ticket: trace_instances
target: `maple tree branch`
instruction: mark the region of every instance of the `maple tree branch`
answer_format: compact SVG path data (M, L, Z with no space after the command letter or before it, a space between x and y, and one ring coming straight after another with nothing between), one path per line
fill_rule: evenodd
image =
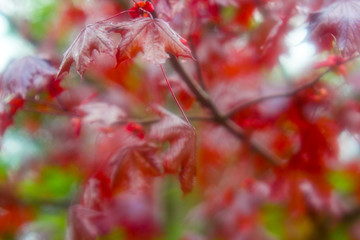
M245 144L247 144L250 148L252 150L256 153L263 157L266 161L275 166L280 164L284 161L275 155L270 151L246 135L246 134L241 128L232 121L228 119L227 119L220 123L227 129L235 136L239 139L243 140Z
M48 102L40 100L34 100L30 98L27 98L26 101L28 104L25 105L22 110L30 112L35 112L44 114L57 115L61 115L76 116L78 115L74 112L70 110L63 107L62 105L58 106ZM56 100L60 100L57 97Z
M143 125L149 124L153 124L161 120L161 118L157 117L149 117L151 118L137 119L131 119L120 121L113 123L115 125L119 125L126 124L132 122L140 124L145 124ZM188 120L191 121L201 121L214 122L214 118L213 117L201 116L187 116ZM183 118L185 120L182 116L178 116L179 118Z
M256 153L262 157L268 162L273 165L279 165L281 161L278 157L254 141L238 126L225 115L220 112L212 101L209 96L186 72L175 56L171 55L170 60L171 63L176 72L177 72L187 85L191 91L192 91L196 98L201 104L209 109L213 115L214 121L223 126L232 134L239 139L243 141Z
M194 60L196 71L197 77L199 81L200 86L205 90L206 90L206 86L202 75L200 63L199 64L197 53L196 53L192 38L190 38L189 43L190 49L195 59L195 62Z
M312 87L323 77L328 73L332 71L333 69L334 68L330 67L328 69L319 75L314 79L308 83L303 85L288 92L277 94L265 96L252 100L249 101L236 107L230 111L224 116L229 117L231 117L239 111L240 111L250 106L261 103L268 100L278 98L285 98L290 97L297 94L302 91L310 87ZM342 62L341 64L344 64L360 57L359 55L357 55Z
M290 91L278 94L276 94L265 96L252 100L251 100L236 107L228 112L225 116L229 118L233 116L238 112L253 105L261 103L266 101L269 100L277 98L287 98L297 94L302 91L310 87L313 87L321 78L332 70L333 69L329 68L318 76L313 80L308 83L301 86Z
M170 54L170 62L172 66L184 81L189 88L195 96L198 101L203 105L209 108L211 108L210 99L207 93L186 73L184 69L178 61L174 55Z
M23 111L45 114L54 115L68 115L72 116L73 114L69 112L64 111L60 111L44 109L40 109L24 107L22 110Z
M56 109L57 111L58 107L58 106L54 104L47 102L49 101L40 100L36 99L36 100L32 98L27 98L25 99L27 103L31 103L33 105L38 105L46 107L52 109ZM61 110L63 110L62 108Z

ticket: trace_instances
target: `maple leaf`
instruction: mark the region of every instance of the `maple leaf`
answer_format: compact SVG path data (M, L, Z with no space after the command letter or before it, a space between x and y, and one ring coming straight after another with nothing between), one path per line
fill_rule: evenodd
M157 148L152 144L140 137L139 137L137 133L127 127L119 127L114 129L109 134L105 134L102 138L98 140L99 156L99 162L107 162L106 171L110 178L112 186L116 186L120 189L125 189L135 191L148 188L151 184L149 178L161 175L161 169L160 162L155 153Z
M114 223L115 227L120 225L125 229L128 234L135 237L131 239L151 239L158 234L160 229L159 218L159 214L153 202L152 197L142 193L137 194L129 193L120 193L115 198L110 201L108 206L104 212L108 218L108 222Z
M56 69L52 66L45 60L41 58L33 56L27 56L20 59L11 62L5 70L0 79L0 83L1 95L5 98L10 95L19 95L24 99L28 91L33 90L40 91L46 88L52 81L56 73Z
M238 5L237 0L210 0L209 2L213 4L218 4L224 6L233 5L231 6L236 6Z
M158 219L160 218L155 210L153 202L150 197L144 194L120 193L115 197L106 201L100 210L94 209L87 206L77 205L71 207L69 213L69 222L71 223L68 232L67 240L75 240L79 239L90 240L94 240L101 236L105 235L114 229L121 227L129 234L135 237L130 239L150 239L159 232L160 226Z
M6 106L5 104L0 102L0 143L1 145L2 136L7 128L12 125L13 121L12 116L9 116L8 112L7 111Z
M82 119L83 122L89 124L93 125L98 128L105 128L109 127L114 123L123 119L126 117L126 114L122 109L115 105L106 103L104 102L92 102L81 105L78 109L84 114L84 115Z
M96 23L87 25L79 34L76 39L71 45L65 53L56 78L60 78L65 72L69 72L71 65L75 62L78 74L82 77L89 64L94 60L93 52L96 51L99 53L105 53L113 56L114 48L114 44L109 34L108 30L111 25L107 23L101 22Z
M99 223L106 221L106 216L102 212L86 207L79 205L73 205L69 210L69 216L70 228L68 228L68 232L65 240L74 240L78 239L91 240L95 240L99 235L104 234L108 232L110 228L109 224L99 226Z
M160 19L144 18L138 18L131 21L118 23L112 30L121 34L122 38L118 47L117 56L117 62L119 63L132 58L141 51L143 52L145 60L155 64L163 64L169 56L167 52L171 53L178 57L179 56L193 58L190 49L184 44L186 41L170 27L168 23Z
M196 159L195 155L196 147L196 136L194 130L191 125L188 124L178 117L162 109L159 109L162 119L157 123L152 126L150 133L150 138L161 142L170 141L170 146L163 156L163 164L165 172L172 173L178 173L182 189L184 193L191 191L193 186L196 173Z
M13 118L19 109L23 106L24 102L23 98L19 97L21 96L17 96L13 98L8 102L6 102L0 101L0 140L6 129L13 124Z
M336 45L344 57L349 57L353 56L355 52L359 53L360 47L360 18L359 14L360 10L360 1L356 0L344 0L342 1L336 1L322 10L314 13L310 15L310 23L309 28L311 33L311 37L313 38L322 45L329 45L335 37L336 40Z

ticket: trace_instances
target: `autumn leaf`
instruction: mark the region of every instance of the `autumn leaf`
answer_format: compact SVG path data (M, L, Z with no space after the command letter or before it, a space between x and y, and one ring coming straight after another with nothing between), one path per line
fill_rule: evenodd
M65 53L56 78L60 78L64 73L69 72L71 65L75 62L78 74L82 77L89 64L94 60L93 52L96 51L99 53L105 53L113 56L114 44L110 36L109 37L108 29L111 25L107 23L102 22L98 22L93 24L87 25L80 33Z
M6 106L5 104L0 102L0 143L1 145L2 136L7 128L13 124L13 120L11 115L9 115L7 111Z
M155 64L163 64L169 56L167 52L169 52L177 57L180 56L192 58L191 50L184 44L185 40L170 27L168 23L160 19L144 18L138 18L131 21L123 22L116 24L112 30L121 34L122 38L118 47L117 54L117 62L120 63L136 56L141 51L143 52L145 60Z
M56 69L52 66L45 60L41 58L33 56L27 56L20 59L14 61L9 64L0 78L0 82L1 96L5 98L10 95L18 95L25 99L27 92L31 90L40 91L46 88L54 79L56 73Z
M95 240L99 235L104 234L108 232L110 228L109 224L100 227L98 222L102 222L106 220L106 216L102 212L86 207L79 205L75 205L69 208L69 223L70 223L66 240L74 240L78 239L91 240Z
M224 6L233 5L231 6L236 6L238 5L238 1L236 0L210 0L210 3L214 4L218 4Z
M178 117L162 109L159 109L162 119L157 123L152 126L150 133L150 137L155 140L160 142L164 142L168 141L170 143L170 147L164 152L163 159L163 164L165 172L172 173L178 173L178 174L183 192L189 192L193 188L196 172L196 136L193 127Z
M336 45L344 57L350 57L359 52L360 48L360 14L359 16L360 9L360 1L356 0L347 0L345 1L336 1L322 10L314 13L310 15L310 23L309 27L312 38L316 40L322 47L328 47L335 38Z
M101 210L93 209L87 206L77 205L71 207L69 213L69 222L71 223L67 240L79 240L77 239L92 240L99 239L100 236L104 236L112 230L119 228L120 225L125 232L133 237L132 239L153 239L153 237L159 233L160 225L158 220L160 215L156 211L151 197L144 194L120 193L115 196L114 198L104 201Z
M107 134L104 134L98 141L98 158L99 162L106 162L106 171L110 177L112 186L124 190L124 189L137 191L141 188L147 189L150 185L149 177L159 176L161 173L161 167L159 159L155 154L157 150L157 147L140 137L139 137L137 132L134 132L130 127L117 127Z
M96 127L101 129L109 127L116 122L121 120L125 118L126 114L122 109L115 105L104 102L91 102L82 105L78 107L78 110L84 115L82 118L82 122Z
M13 98L8 102L0 101L0 145L1 143L1 137L4 133L7 128L13 124L13 118L19 109L23 107L24 103L24 99L19 96L17 96Z

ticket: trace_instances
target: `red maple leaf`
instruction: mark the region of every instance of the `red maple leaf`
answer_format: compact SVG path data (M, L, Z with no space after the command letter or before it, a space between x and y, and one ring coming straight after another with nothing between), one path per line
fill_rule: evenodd
M150 137L158 141L163 142L170 141L170 146L163 156L163 164L165 172L172 173L178 173L182 189L184 193L191 191L193 186L196 173L196 159L195 155L196 151L196 136L193 127L178 117L164 110L160 109L160 114L162 115L162 119L157 123L152 126L150 133Z
M10 95L18 95L25 99L27 92L31 90L40 91L51 85L51 81L52 83L57 70L45 60L38 57L32 56L27 56L20 59L18 59L10 63L2 75L0 79L0 84L1 94L4 98Z
M82 114L82 122L100 129L105 130L118 121L122 120L126 118L126 114L121 108L116 105L103 102L98 102L94 101L92 102L86 103L79 106L78 109Z
M109 233L112 230L117 229L121 226L127 235L132 236L125 239L151 239L158 234L160 227L158 219L158 214L155 209L152 198L144 194L120 193L115 197L104 202L102 209L93 209L87 206L79 205L72 206L69 211L69 217L70 227L68 231L68 240L76 240L80 239L89 240L94 240Z
M149 188L151 182L150 179L161 174L161 167L158 159L156 155L157 148L152 144L139 137L137 133L126 127L118 127L98 140L98 154L99 163L104 164L102 163L106 162L105 172L110 176L111 183L113 187L118 189L118 191L127 190L138 191L141 189L145 189Z
M109 223L105 225L99 226L98 222L103 222L106 220L106 216L102 212L86 207L79 205L73 205L69 210L69 220L70 226L68 230L67 239L72 240L78 239L89 240L94 240L100 235L107 233L110 229Z
M113 56L114 48L114 44L109 34L108 29L110 28L110 24L103 22L98 22L96 23L87 25L79 34L75 40L64 54L64 57L58 71L57 78L61 77L65 72L69 72L71 65L75 62L78 74L82 77L89 64L94 60L93 52L96 51L100 53L106 53Z
M359 14L360 10L360 1L356 0L344 0L342 1L336 1L327 7L318 12L316 12L310 15L310 23L309 28L312 36L321 47L329 47L335 38L337 48L341 51L342 55L346 57L350 57L360 50L360 18Z
M167 52L171 53L178 57L179 56L193 58L190 49L184 44L185 40L170 27L168 23L160 19L144 18L138 18L131 21L123 22L116 24L112 31L118 32L123 36L118 47L117 56L118 64L128 59L131 59L141 51L143 52L145 60L146 60L155 64L163 64L169 56Z

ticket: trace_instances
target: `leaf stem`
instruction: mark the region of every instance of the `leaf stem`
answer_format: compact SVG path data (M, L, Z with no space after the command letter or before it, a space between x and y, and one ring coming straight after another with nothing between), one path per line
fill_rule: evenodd
M98 22L102 22L107 21L111 19L115 18L125 13L134 12L133 10L126 10L121 12L120 12L110 17L103 20L98 21Z
M167 84L170 91L176 103L182 114L182 115L188 124L191 125L191 124L188 119L183 110L174 93L171 87L169 80L168 80L164 70L161 64L160 63L160 67L162 71L162 72Z

